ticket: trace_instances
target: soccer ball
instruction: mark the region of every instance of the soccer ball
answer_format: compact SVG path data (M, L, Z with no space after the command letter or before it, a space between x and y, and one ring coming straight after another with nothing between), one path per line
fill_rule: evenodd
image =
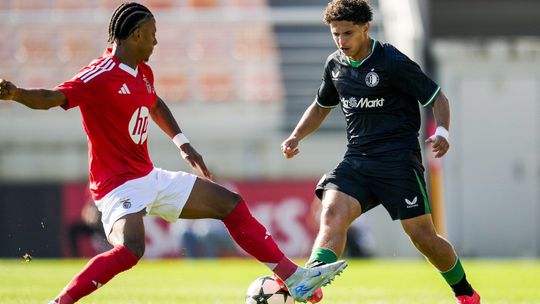
M294 300L288 292L281 289L278 283L270 276L264 276L258 278L254 281L251 284L248 288L246 296L245 304L293 304L296 302Z

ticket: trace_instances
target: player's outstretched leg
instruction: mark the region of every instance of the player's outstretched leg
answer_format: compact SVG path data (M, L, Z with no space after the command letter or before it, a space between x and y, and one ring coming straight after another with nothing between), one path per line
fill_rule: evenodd
M322 266L311 270L307 270L292 262L280 249L266 229L251 213L242 197L215 183L198 178L195 183L188 199L181 213L179 218L214 218L221 219L235 242L244 250L269 268L274 273L284 280L288 286L295 288L299 287L298 291L290 290L291 295L297 300L305 302L319 288L329 283L335 275L341 272L346 265L344 261Z
M347 265L345 261L340 261L308 269L303 268L295 264L283 254L266 229L251 214L244 201L242 199L223 221L233 239L247 252L266 265L276 274L284 280L293 298L297 301L304 302L312 296L317 289L328 284L337 274L341 273Z
M347 261L341 260L336 262L308 268L299 267L290 277L285 280L285 284L288 288L289 292L294 299L299 302L305 302L312 297L317 289L327 285L347 267Z
M235 207L222 221L233 239L240 247L259 261L263 263L277 275L285 279L289 277L300 267L290 260L280 249L264 226L253 217L244 201L240 200Z

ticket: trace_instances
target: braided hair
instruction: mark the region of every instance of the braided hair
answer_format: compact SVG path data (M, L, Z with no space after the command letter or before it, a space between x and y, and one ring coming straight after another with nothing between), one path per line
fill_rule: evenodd
M109 33L108 42L112 43L127 39L131 33L136 30L139 26L150 18L154 17L148 8L138 3L132 2L127 2L118 6L115 10L111 18L109 25Z

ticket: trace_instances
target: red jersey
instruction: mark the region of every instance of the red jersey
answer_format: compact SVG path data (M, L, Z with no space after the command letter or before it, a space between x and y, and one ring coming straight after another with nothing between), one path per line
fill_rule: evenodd
M99 200L109 192L127 181L147 175L154 168L148 153L147 143L149 111L158 99L153 86L154 77L150 67L144 63L140 63L135 70L117 60L112 54L111 49L107 49L103 56L98 58L82 69L73 79L61 84L56 88L62 91L67 99L67 103L62 106L65 110L75 107L79 107L82 117L83 126L87 135L89 151L88 155L89 163L90 190L94 199Z

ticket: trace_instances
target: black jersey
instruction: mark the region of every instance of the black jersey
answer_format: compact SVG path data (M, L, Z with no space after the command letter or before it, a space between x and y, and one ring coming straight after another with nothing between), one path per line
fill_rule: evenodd
M339 104L345 116L347 126L348 148L347 155L367 155L403 149L419 149L418 136L421 122L420 118L419 103L425 107L432 103L441 88L427 76L417 64L390 44L383 44L373 39L373 44L371 52L362 62L355 64L339 50L330 55L326 62L321 86L318 91L316 101L319 106L325 108L334 108Z

